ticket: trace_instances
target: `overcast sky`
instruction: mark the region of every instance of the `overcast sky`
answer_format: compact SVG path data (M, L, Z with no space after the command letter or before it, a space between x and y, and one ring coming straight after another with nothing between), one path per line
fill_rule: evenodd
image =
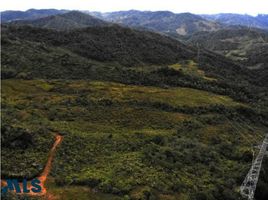
M32 8L40 9L47 8L78 10L103 11L101 12L114 11L135 9L138 10L149 10L153 11L160 10L167 10L175 12L175 13L188 12L199 14L222 13L233 13L248 14L255 15L259 13L268 13L268 0L41 0L3 0L1 3L1 11L6 10L26 10Z

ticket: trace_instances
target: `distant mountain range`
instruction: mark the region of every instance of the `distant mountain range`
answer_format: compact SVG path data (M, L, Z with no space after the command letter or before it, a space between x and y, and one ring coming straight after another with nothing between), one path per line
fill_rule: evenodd
M197 15L189 13L185 13L175 14L171 12L167 11L155 11L157 12L143 11L131 10L129 11L123 11L107 13L89 13L108 21L120 24L131 27L140 27L159 32L163 33L177 35L175 34L182 35L188 35L200 31L216 31L224 27L219 23L214 22L203 18Z
M177 14L167 11L158 11L154 12L146 11L128 10L130 11L123 11L104 13L99 12L81 11L106 21L117 23L128 26L133 27L140 28L144 28L159 32L177 35L186 35L194 33L200 31L213 31L221 29L227 25L240 25L250 27L254 27L264 29L268 29L268 14L261 14L255 17L254 16L237 14L226 14L204 15L197 15L189 13L183 13ZM54 15L63 14L70 11L66 10L46 9L36 10L38 9L31 9L26 11L5 11L1 12L1 22L8 22L18 20L33 20ZM53 19L59 21L57 22L62 22L62 19ZM64 25L66 22L64 19L63 21ZM78 27L77 26L76 22L74 27ZM40 22L42 24L47 22ZM39 22L35 22L38 24ZM73 22L69 23L72 24Z
M18 11L6 11L2 12L2 22L11 22L14 24L23 24L32 25L38 27L58 29L60 30L67 29L84 28L82 27L92 26L105 25L105 21L119 24L130 27L149 30L176 36L181 35L186 35L201 31L213 31L221 29L222 25L218 23L204 19L200 16L189 13L174 14L174 13L166 11L152 12L145 12L133 10L108 13L90 12L84 11L85 15L83 16L81 12L73 11L69 13L65 10L36 10L32 9L24 12ZM91 16L97 17L95 19Z
M36 19L53 15L62 14L68 12L68 10L47 9L46 9L30 9L26 11L12 11L14 10L5 11L1 12L1 22L8 22L16 20L31 20Z
M254 28L268 29L268 14L260 14L255 17L254 16L237 14L216 14L214 15L200 15L204 18L208 20L212 20L215 21L228 25L240 25Z

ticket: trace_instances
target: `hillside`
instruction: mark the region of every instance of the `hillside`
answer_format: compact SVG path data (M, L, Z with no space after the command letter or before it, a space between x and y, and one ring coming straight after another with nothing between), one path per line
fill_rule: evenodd
M193 50L189 49L184 45L168 37L151 32L139 31L114 25L109 27L91 27L83 29L75 30L68 32L60 32L47 29L41 29L30 27L6 26L3 30L3 39L5 39L5 35L11 39L16 38L34 42L45 43L49 45L65 48L81 56L100 61L111 61L118 62L121 64L131 66L131 65L154 64L174 63L180 59L194 58L195 54Z
M193 44L198 44L205 48L227 56L235 60L243 62L249 66L254 64L253 57L257 56L256 59L260 61L260 63L266 64L265 60L262 61L261 56L264 60L267 56L261 55L260 51L264 53L268 51L263 51L260 49L267 47L268 43L268 32L258 29L250 29L243 27L232 27L234 28L229 28L217 31L211 33L207 32L200 32L195 34L190 37L188 41ZM255 52L258 50L259 48L259 52Z
M4 24L1 28L2 95L1 154L3 161L1 165L1 179L38 177L43 170L47 159L47 155L53 143L55 134L61 135L63 139L56 152L46 186L49 195L60 200L179 200L234 200L241 199L238 189L248 171L253 158L252 145L258 145L267 131L268 121L268 89L257 81L255 75L248 69L219 54L206 50L186 45L174 39L157 33L122 27L118 25L96 26L69 30L10 24ZM5 199L25 198L22 196L16 197L11 192ZM268 185L264 178L260 190ZM265 195L265 190L257 194L260 196ZM38 200L44 197L33 197Z
M131 11L123 11L107 13L101 13L101 17L106 20L112 22L121 24L126 26L140 28L140 27L159 32L164 33L171 35L188 35L200 31L214 31L219 29L223 26L218 23L213 22L202 18L196 15L189 13L185 13L175 14L171 12L167 11L158 11L154 12L130 10ZM95 15L100 17L100 12Z
M2 45L4 50L2 54L3 77L17 77L25 74L30 77L63 78L73 78L77 79L82 78L102 80L109 80L127 83L158 85L176 85L187 86L216 92L220 94L227 94L233 97L247 101L257 100L259 96L253 93L264 90L258 86L263 86L263 83L257 81L256 75L222 56L203 50L198 53L197 49L189 47L173 39L155 33L135 30L114 25L107 27L93 27L65 32L60 32L52 30L27 27L4 26L2 29ZM195 78L187 75L178 79L172 74L181 73L172 71L166 69L160 70L152 66L160 66L164 68L169 64L176 63L187 60L193 60L197 62L200 69L204 71L208 76L213 76L219 81L215 83L201 80L201 82ZM136 71L136 68L142 66L146 69L152 68L147 73ZM21 52L19 57L17 52Z
M268 15L266 14L260 14L254 17L255 16L237 14L227 13L221 13L223 14L207 15L200 15L204 18L209 19L207 20L212 20L228 25L241 25L243 26L264 29L268 29Z
M99 26L106 26L110 25L108 23L84 13L76 11L72 11L63 14L55 15L42 18L33 20L22 20L11 22L11 24L16 25L30 25L36 27L53 29L60 30L68 30L72 29L88 27Z
M235 27L231 28L225 29L211 33L207 32L203 32L197 33L188 38L188 43L198 46L202 47L221 54L235 61L242 63L242 65L247 67L257 74L259 81L264 84L267 84L267 80L268 60L268 32L258 29L249 29L242 27Z

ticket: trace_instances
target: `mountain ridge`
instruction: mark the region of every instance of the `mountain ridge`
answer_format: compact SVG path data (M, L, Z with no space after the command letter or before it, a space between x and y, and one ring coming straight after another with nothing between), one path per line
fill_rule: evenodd
M121 24L127 26L138 28L145 28L149 30L161 32L173 36L178 36L188 35L200 31L216 31L227 26L238 25L266 29L268 28L268 14L260 14L255 16L230 13L208 14L203 14L201 15L189 13L175 13L168 11L149 11L129 10L127 11L104 12L86 11L79 11L93 16L100 19ZM70 10L44 9L30 9L26 11L5 11L1 12L2 20L1 18L2 23L14 21L29 20L34 20L54 15L64 14L72 11ZM77 25L73 26L77 28Z
M91 13L107 21L121 24L126 26L133 27L142 27L146 28L150 30L171 34L186 35L191 34L198 31L203 30L211 31L219 29L222 25L202 18L200 16L189 13L182 13L176 14L172 12L168 11L145 11L132 10L128 11L122 11L106 13Z
M77 11L71 11L62 14L54 15L32 20L21 20L10 22L10 24L17 25L29 25L42 28L47 28L59 30L68 30L72 29L88 27L95 26L106 26L110 24L100 19L94 17L90 15Z
M218 13L220 14L215 14L209 15L205 14L200 16L204 17L206 19L217 21L224 24L229 25L240 25L250 27L252 27L264 29L268 29L268 14L258 14L257 16L253 16L246 14L242 15L244 14L225 13Z
M2 11L1 14L1 23L6 22L8 22L16 20L31 20L49 16L53 15L62 14L69 11L66 10L50 9L29 9L25 11L21 11L17 10L17 11L12 10Z

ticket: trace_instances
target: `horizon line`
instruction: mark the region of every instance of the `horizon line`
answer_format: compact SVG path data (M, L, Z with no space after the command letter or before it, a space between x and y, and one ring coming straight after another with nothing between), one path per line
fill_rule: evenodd
M27 8L29 9L24 9L20 10L14 9L0 10L1 14L3 12L13 11L24 12L31 10L61 10L72 11L76 11L87 12L85 11L91 12L108 13L117 12L132 11L149 12L170 12L174 14L191 13L191 14L200 15L210 15L225 14L229 14L246 15L253 16L264 15L268 15L268 13L258 13L254 14L244 13L224 12L206 13L197 13L188 11L182 12L176 12L168 10L146 10L130 9L122 10L104 11L99 11L95 10L93 11L89 10L71 9L67 9L61 8L63 9L51 8Z

